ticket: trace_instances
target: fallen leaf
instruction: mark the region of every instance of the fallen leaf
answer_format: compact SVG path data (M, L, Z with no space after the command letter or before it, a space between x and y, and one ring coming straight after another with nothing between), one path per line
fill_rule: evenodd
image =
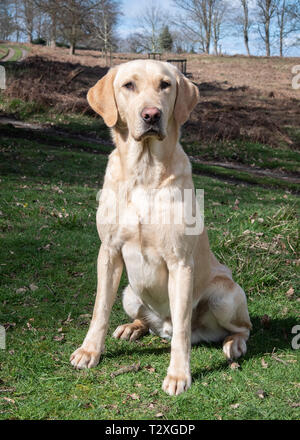
M266 392L265 394L264 390L261 389L256 392L256 393L259 398L264 399L266 396Z
M241 405L238 403L230 405L231 408L236 409Z
M20 287L22 288L18 288L16 291L17 294L25 293L27 290L27 288L25 287Z
M158 413L155 415L158 419L159 418L163 417L163 413Z
M132 394L130 394L129 397L134 400L139 400L140 398L140 396L138 394L134 393Z
M261 321L261 325L264 329L268 329L270 328L270 324L271 320L269 316L266 314L264 314L261 318L260 323Z
M230 364L230 368L233 370L239 369L240 368L240 364L236 362L231 362Z
M9 403L15 404L15 400L10 398L4 397L3 396L3 400L4 400Z
M294 294L294 289L295 288L291 287L290 288L286 293L287 298L291 298Z
M267 367L268 369L268 364L269 363L265 362L264 358L262 358L261 363L262 367L266 369Z
M32 284L29 285L30 290L32 291L36 291L38 288L38 286L32 283Z
M145 368L146 369L151 373L155 372L155 368L150 365L146 365Z
M53 337L53 340L60 342L63 340L64 340L65 335L63 334L59 335L57 335Z

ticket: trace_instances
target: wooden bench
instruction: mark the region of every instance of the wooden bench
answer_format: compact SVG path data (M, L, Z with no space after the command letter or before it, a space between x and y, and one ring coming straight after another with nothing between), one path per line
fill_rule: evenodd
M187 75L186 67L187 65L187 59L168 59L167 62L174 64L175 64L178 69L185 75Z
M161 56L162 54L158 52L150 52L152 53L148 53L148 59L156 59L161 60Z

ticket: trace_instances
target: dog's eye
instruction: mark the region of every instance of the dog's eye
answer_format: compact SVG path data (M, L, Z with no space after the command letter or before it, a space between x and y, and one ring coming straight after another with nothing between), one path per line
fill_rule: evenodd
M134 84L133 82L129 82L125 84L122 86L126 88L129 90L134 90Z
M166 81L161 81L160 86L160 87L162 90L166 89L172 85L168 82Z

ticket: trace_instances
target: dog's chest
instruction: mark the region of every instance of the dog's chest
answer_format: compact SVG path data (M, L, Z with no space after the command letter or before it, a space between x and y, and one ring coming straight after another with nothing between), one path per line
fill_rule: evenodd
M126 242L122 248L122 253L127 272L129 283L134 291L148 307L160 312L160 314L168 316L169 312L168 293L168 272L165 262L154 248L150 247L143 248L140 243L134 242Z

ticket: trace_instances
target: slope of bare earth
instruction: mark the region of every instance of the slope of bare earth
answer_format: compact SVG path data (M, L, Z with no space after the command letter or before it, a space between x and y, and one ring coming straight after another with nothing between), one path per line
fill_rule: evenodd
M296 149L300 144L299 128L300 124L300 89L296 90L292 88L292 67L300 64L300 58L276 58L233 56L181 55L165 54L162 59L187 58L187 70L193 80L199 87L201 98L189 121L183 128L183 135L186 140L191 141L211 142L217 140L245 139L265 143L276 146L284 144ZM48 107L52 107L59 111L70 111L91 112L86 101L86 92L97 80L107 72L106 62L111 62L101 57L101 52L78 50L76 55L70 56L67 49L32 46L28 57L9 71L8 80L7 96L20 98L29 101L34 101ZM118 64L134 58L146 58L146 55L126 54L114 54L111 64Z

